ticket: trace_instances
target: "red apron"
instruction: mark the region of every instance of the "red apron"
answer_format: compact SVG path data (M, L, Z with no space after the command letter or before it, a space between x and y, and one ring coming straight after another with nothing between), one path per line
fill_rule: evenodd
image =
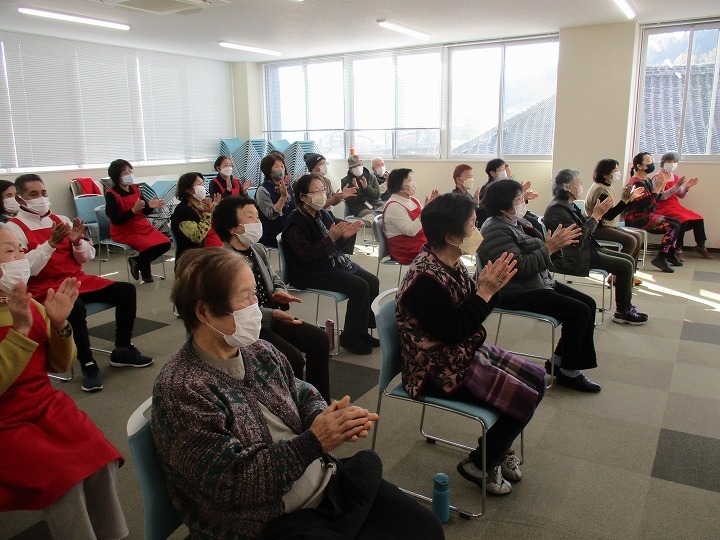
M205 238L204 242L203 247L207 248L212 247L222 247L223 243L213 228L211 227L208 232Z
M656 213L660 214L664 216L676 219L682 223L691 220L703 220L702 216L684 207L683 207L677 194L677 192L666 199L658 201L656 207ZM672 178L665 186L665 190L672 188L677 182L679 178L675 173Z
M240 184L239 179L235 178L231 176L231 183L232 187L230 191L232 196L240 196ZM224 194L228 184L221 182L217 177L212 180L220 189L220 193ZM224 197L227 195L223 195L223 199Z
M111 238L116 241L130 245L134 249L141 252L146 250L154 246L169 242L168 238L155 228L143 214L134 214L132 218L120 225L110 224L110 230ZM107 192L113 195L117 200L120 211L125 212L131 210L137 200L141 198L139 189L134 183L131 187L132 194L122 197L114 189L108 189Z
M405 235L398 235L391 238L387 238L388 250L391 257L401 264L407 265L411 263L420 251L423 245L427 243L427 237L422 229L412 237ZM413 220L418 219L423 208L416 202L416 208L412 210L408 210L404 205L400 205L408 212L409 217ZM390 204L401 204L396 201L389 201L385 206L383 213L383 222L385 218L385 211Z
M57 245L50 259L38 275L30 277L27 285L29 291L38 302L44 302L48 289L52 288L56 291L65 279L75 277L81 282L80 293L97 291L110 285L115 282L93 275L87 275L82 270L82 265L75 259L70 241L67 237ZM10 220L21 228L27 239L28 252L34 249L49 240L51 233L51 227L32 231L17 217ZM49 218L58 225L63 223L57 215L49 214Z
M16 510L35 510L43 508L56 501L73 486L90 476L107 464L118 459L122 465L122 457L85 413L81 411L67 394L52 387L46 372L47 324L36 304L32 302L33 323L28 338L39 344L25 369L4 393L0 394L0 447L2 451L0 462L0 512ZM11 327L0 327L0 340L5 338ZM0 305L0 310L9 310L8 305Z

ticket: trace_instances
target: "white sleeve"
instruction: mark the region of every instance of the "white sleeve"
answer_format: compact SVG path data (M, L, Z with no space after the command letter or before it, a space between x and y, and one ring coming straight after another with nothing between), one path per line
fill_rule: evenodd
M402 204L396 202L393 204L388 204L384 213L384 223L386 235L389 238L400 235L413 237L422 229L422 225L420 219L412 220L411 219L407 210Z

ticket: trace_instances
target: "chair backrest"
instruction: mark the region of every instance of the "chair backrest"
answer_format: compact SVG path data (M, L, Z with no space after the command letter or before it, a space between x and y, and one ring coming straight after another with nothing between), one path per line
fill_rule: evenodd
M376 239L378 243L378 259L381 261L389 256L389 250L387 244L387 239L383 230L383 215L379 214L373 218L373 232Z
M70 181L70 185L71 193L74 198L80 195L82 195L82 188L79 182L78 181L74 179Z
M97 223L95 208L104 204L105 200L102 195L82 195L74 197L74 201L77 213L77 217L79 218L87 224Z
M95 207L96 220L98 225L98 233L100 242L107 240L111 240L110 231L110 220L105 211L105 205Z
M139 182L137 186L141 193L143 197L147 200L149 200L153 198L158 197L157 193L151 186L144 182Z
M378 334L381 345L382 358L380 371L379 384L380 390L385 390L394 377L401 372L402 367L400 349L400 340L395 310L396 306L395 297L383 305L378 307L375 316ZM388 292L380 294L379 299Z
M289 274L284 243L281 238L281 234L277 235L278 253L280 265L281 278L284 283L289 286Z
M583 215L585 215L585 200L582 200L578 199L574 201L574 203L580 210Z
M128 441L135 471L139 481L143 498L145 535L145 540L165 540L183 523L173 505L166 486L166 480L152 438L149 421L144 415L152 407L152 397L146 400L130 417L127 424L127 431Z

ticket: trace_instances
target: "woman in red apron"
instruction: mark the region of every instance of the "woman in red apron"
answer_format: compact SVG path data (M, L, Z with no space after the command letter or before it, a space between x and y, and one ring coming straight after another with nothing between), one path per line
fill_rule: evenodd
M114 160L108 168L108 174L113 182L113 188L106 190L106 213L111 222L110 232L113 240L129 245L140 253L136 256L129 258L130 269L134 279L139 280L141 274L143 282L152 282L151 263L170 249L171 244L168 238L154 227L145 216L150 214L154 210L163 206L165 201L155 197L147 202L142 196L139 189L134 183L133 169L130 163L124 160Z
M666 184L657 206L658 213L678 220L681 224L677 242L676 256L680 261L684 260L682 250L684 233L689 229L693 230L696 243L693 251L705 259L713 259L704 245L707 239L705 231L704 220L702 216L686 208L681 204L680 199L684 199L689 189L700 181L697 177L686 180L685 176L679 177L674 171L680 159L680 155L676 152L666 152L661 159L661 168L671 173L672 177Z
M176 196L180 202L174 209L171 219L171 228L176 245L175 260L176 267L182 253L189 249L208 247L222 247L222 242L212 227L212 213L216 204L220 201L221 197L218 192L211 198L206 196L203 174L195 172L183 174L179 179L176 190Z
M416 189L411 169L402 168L393 170L387 178L387 190L391 195L383 211L383 230L388 242L388 249L392 258L401 264L406 265L410 264L418 254L427 240L420 221L420 215L423 207L414 196ZM429 198L426 198L426 203L438 196L438 190L434 190Z
M102 433L66 393L53 389L46 372L65 372L74 361L76 351L67 317L78 295L79 283L75 278L68 278L57 288L48 292L44 307L29 297L25 283L30 274L30 268L17 240L10 230L0 229L0 326L0 437L2 441L2 458L0 462L0 512L41 509L54 538L123 538L129 533L115 488L116 471L123 461L118 451L107 441Z
M209 188L209 194L212 199L217 193L223 198L230 196L238 196L247 197L248 191L252 185L248 179L242 186L240 180L232 175L233 166L231 158L227 156L219 156L214 163L214 168L218 173L216 177L210 181Z

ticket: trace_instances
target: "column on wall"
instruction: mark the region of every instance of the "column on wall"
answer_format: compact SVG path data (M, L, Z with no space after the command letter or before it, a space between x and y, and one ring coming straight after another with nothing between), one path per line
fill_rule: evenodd
M262 78L262 64L253 62L237 62L232 64L233 78L236 134L240 139L263 138L263 115Z
M553 161L553 174L565 167L579 170L587 189L597 160L604 158L613 158L620 162L624 180L628 175L627 165L632 159L631 140L635 115L636 83L639 31L637 23L631 21L617 24L561 29L560 42Z

